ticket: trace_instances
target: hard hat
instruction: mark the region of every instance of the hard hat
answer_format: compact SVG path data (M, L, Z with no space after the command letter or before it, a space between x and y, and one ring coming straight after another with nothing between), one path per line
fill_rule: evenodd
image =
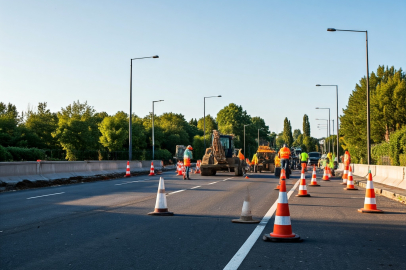
M287 147L287 145L285 144L283 144L283 147Z
M187 149L192 150L193 150L192 146L190 144L189 146L188 144Z

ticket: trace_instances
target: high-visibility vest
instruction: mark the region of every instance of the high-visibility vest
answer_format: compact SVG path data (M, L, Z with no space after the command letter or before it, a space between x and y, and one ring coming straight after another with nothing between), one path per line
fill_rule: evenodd
M289 159L290 157L291 152L290 152L289 148L285 147L281 148L279 152L280 154L280 158L283 159Z
M245 157L244 156L241 152L241 149L238 154L238 158L242 161L243 161Z

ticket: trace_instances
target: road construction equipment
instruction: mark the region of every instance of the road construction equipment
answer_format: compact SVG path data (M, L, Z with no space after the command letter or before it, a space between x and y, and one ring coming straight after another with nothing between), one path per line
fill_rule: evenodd
M236 176L243 176L243 169L246 165L244 160L241 161L238 157L235 152L233 141L234 135L221 135L219 131L213 129L212 138L212 143L210 147L206 149L205 155L203 156L200 168L202 176L208 176L215 175L217 171L226 171L235 172Z
M259 146L258 151L257 149L258 166L256 167L258 172L265 171L269 171L273 173L275 170L275 161L276 151L272 149L268 146Z

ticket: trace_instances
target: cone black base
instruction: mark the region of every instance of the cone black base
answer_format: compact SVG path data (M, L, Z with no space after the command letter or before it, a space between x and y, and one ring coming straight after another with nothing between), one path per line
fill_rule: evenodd
M247 216L249 217L245 216L242 216L238 219L233 219L232 222L235 223L243 223L250 224L259 223L260 221L261 220L256 220L252 219L252 216Z
M311 197L310 194L302 195L297 194L297 195L294 196L298 197Z
M148 215L163 216L172 216L175 214L172 212L151 212L149 213L148 214Z
M358 188L342 188L345 190L358 190Z
M301 242L304 240L299 238L301 237L295 233L295 236L290 238L286 238L274 237L270 236L270 234L266 234L262 236L264 241L277 242Z
M378 209L376 210L371 210L362 208L357 210L359 211L357 212L364 213L384 213L383 211Z
M321 186L317 184L315 185L309 184L308 186Z

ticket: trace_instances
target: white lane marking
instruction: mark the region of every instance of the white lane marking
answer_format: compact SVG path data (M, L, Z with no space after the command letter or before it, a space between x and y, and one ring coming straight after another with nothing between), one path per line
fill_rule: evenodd
M265 215L259 224L241 247L234 256L225 267L224 270L233 270L237 269L241 264L259 237L260 237L265 227L272 216L276 210L278 202L277 199L275 202ZM289 198L299 184L300 180L298 180L292 188L287 194L288 198Z
M142 180L138 180L126 182L118 184L114 184L118 186L123 185L134 183L147 181L152 180L159 180L157 179L144 179Z
M59 192L61 193L56 193L44 195L32 197L27 198L27 199L31 199L43 197L51 196L56 195L63 194L66 192Z
M209 183L208 185L214 184L218 182L211 182L213 183Z
M195 189L200 187L202 186L197 186L190 188L191 189Z
M232 178L228 178L221 181L226 181L235 177L230 177Z
M184 189L176 191L166 194L169 195L181 192L186 190L187 189Z

